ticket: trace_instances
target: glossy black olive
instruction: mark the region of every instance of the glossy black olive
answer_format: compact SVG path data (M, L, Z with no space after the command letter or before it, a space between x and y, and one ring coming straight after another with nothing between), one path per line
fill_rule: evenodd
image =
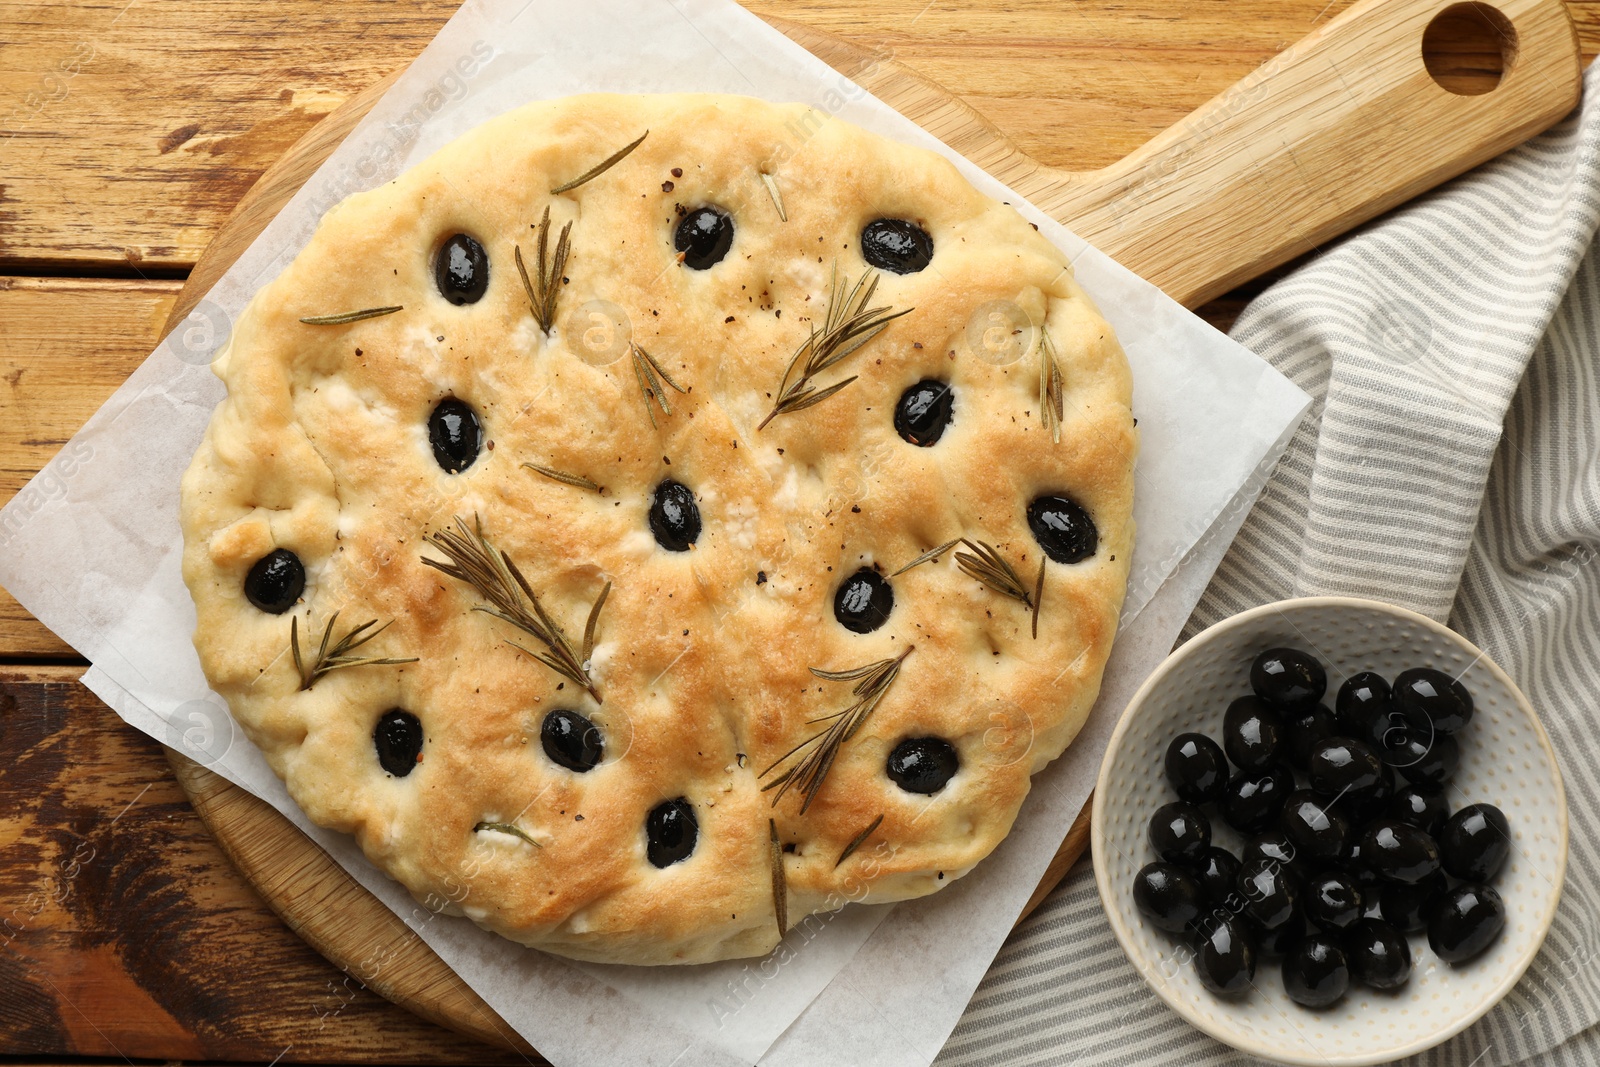
M1415 826L1385 818L1369 825L1361 836L1361 857L1364 864L1388 880L1406 883L1417 883L1437 872L1441 865L1438 848L1433 839Z
M1154 862L1142 867L1135 876L1133 895L1137 910L1156 928L1173 933L1182 933L1202 914L1203 895L1197 880L1183 868L1164 862Z
M544 751L551 760L559 765L578 772L587 772L600 763L604 752L603 738L597 726L588 718L574 711L558 709L548 713L541 723L541 740Z
M456 474L472 466L480 452L482 437L479 421L473 409L461 400L451 397L441 401L431 414L428 426L430 443L436 463L447 473Z
M1254 933L1243 919L1225 914L1205 919L1194 939L1194 966L1200 982L1213 993L1222 996L1238 996L1251 989L1255 971Z
M1500 870L1509 855L1511 844L1509 825L1505 815L1492 804L1474 804L1459 810L1448 819L1438 840L1443 868L1451 876L1470 882L1488 882Z
M655 488L648 515L649 526L661 548L676 552L688 551L698 539L702 530L701 515L692 491L675 480L666 479Z
M1164 766L1167 780L1181 799L1197 804L1215 801L1221 797L1227 785L1229 770L1223 751L1212 739L1200 733L1183 733L1173 739L1166 751Z
M1245 696L1232 701L1225 712L1223 728L1223 746L1230 760L1243 770L1258 771L1279 763L1287 755L1286 730L1281 716L1256 696Z
M1207 901L1214 905L1222 905L1235 891L1241 863L1231 852L1216 846L1211 846L1204 851L1197 862L1191 867Z
M1242 863L1237 887L1243 899L1243 910L1256 924L1265 929L1272 929L1288 921L1294 912L1299 892L1299 880L1286 866L1272 859L1253 859Z
M1305 884L1300 900L1303 912L1310 921L1325 929L1343 929L1357 922L1364 909L1362 893L1353 876L1340 871L1330 871L1315 876Z
M1255 693L1262 698L1282 708L1295 708L1320 701L1326 690L1326 673L1321 664L1311 655L1293 648L1274 648L1259 654L1253 662L1250 671L1250 684Z
M1359 827L1388 814L1388 806L1397 788L1397 780L1394 770L1379 760L1379 781L1369 789L1356 793L1347 793L1340 797L1336 805L1350 817L1353 828Z
M1356 979L1371 988L1383 990L1397 989L1405 985L1411 977L1413 965L1408 943L1400 931L1385 922L1364 918L1347 930L1343 939L1349 967Z
M833 607L836 620L848 630L860 634L869 633L879 628L887 621L894 605L894 592L889 582L872 568L863 567L845 579L836 590Z
M435 261L435 280L440 293L451 303L458 306L477 302L485 293L489 280L489 261L483 246L471 236L458 233L449 238L441 247Z
M698 836L697 820L692 807L686 799L678 798L660 804L649 812L645 823L647 854L650 863L658 868L664 868L688 858L694 851Z
M1340 723L1339 733L1368 742L1373 741L1372 726L1389 708L1392 689L1381 675L1369 671L1359 673L1346 680L1341 686L1336 697L1335 711Z
M1287 760L1296 770L1303 771L1307 769L1311 751L1317 743L1340 732L1335 715L1324 705L1320 703L1283 713L1282 717L1284 722Z
M919 226L904 219L879 218L867 224L861 233L861 249L864 260L873 267L901 275L919 272L928 266L933 254L932 238Z
M1211 828L1209 822L1196 806L1183 801L1176 801L1162 806L1153 815L1148 828L1149 839L1153 848L1162 859L1176 864L1195 864L1211 845Z
M423 733L419 719L412 713L396 708L385 712L374 727L373 738L380 767L394 777L405 777L416 767L423 743Z
M1429 945L1437 956L1452 964L1464 962L1480 954L1498 937L1506 922L1504 903L1497 891L1481 884L1465 883L1447 892L1435 903L1427 924Z
M247 599L258 609L271 614L281 614L289 610L300 598L305 586L305 570L298 556L290 550L279 548L262 557L253 564L245 579L244 588Z
M900 742L890 754L886 766L888 776L899 786L908 792L919 794L931 794L940 791L960 768L957 750L947 741L934 737L909 738Z
M953 391L949 383L933 379L924 379L904 391L896 405L893 421L897 433L907 442L922 447L930 447L939 440L951 421L953 412Z
M1313 866L1324 866L1340 861L1346 854L1352 832L1347 818L1325 798L1320 797L1309 790L1299 790L1287 797L1280 819L1280 825L1300 855Z
M1255 942L1258 958L1279 958L1284 956L1305 938L1307 931L1307 922L1298 910L1287 921L1269 931L1252 922L1251 928L1256 938Z
M1289 997L1297 1003L1310 1008L1324 1008L1338 1001L1345 995L1349 985L1349 967L1344 953L1333 936L1321 933L1314 933L1309 935L1285 956L1282 963L1282 976L1284 988Z
M1093 556L1098 547L1098 531L1089 514L1081 505L1064 496L1039 496L1030 503L1027 510L1027 520L1031 531L1049 559L1062 564L1073 564Z
M1385 881L1378 891L1381 919L1405 933L1413 933L1425 929L1436 904L1448 888L1446 877L1441 870L1414 884Z
M1383 779L1383 764L1368 745L1352 738L1335 736L1327 739L1315 746L1308 761L1308 779L1313 790L1329 798L1366 794L1378 787Z
M1230 780L1220 803L1224 820L1241 833L1256 834L1275 824L1286 799L1294 790L1293 773L1286 767L1279 765L1260 771L1241 771Z
M1459 743L1454 735L1436 733L1419 754L1412 748L1407 749L1408 754L1416 756L1395 764L1396 770L1411 783L1441 786L1453 777L1459 765L1460 755Z
M735 228L732 216L713 207L701 207L687 213L677 226L674 237L674 249L682 255L682 261L692 269L706 270L722 260L730 250Z
M1447 802L1443 792L1440 788L1423 784L1409 784L1397 792L1388 804L1387 814L1391 818L1416 826L1442 844L1439 838L1449 814Z
M1306 858L1301 855L1298 849L1281 829L1270 829L1251 838L1241 851L1241 863L1259 859L1275 861L1286 867L1299 878L1303 879L1311 873L1312 869Z
M1412 668L1396 676L1394 687L1394 701L1399 708L1418 711L1430 720L1436 733L1452 734L1464 727L1472 718L1474 706L1470 693L1462 683L1443 672L1430 668Z

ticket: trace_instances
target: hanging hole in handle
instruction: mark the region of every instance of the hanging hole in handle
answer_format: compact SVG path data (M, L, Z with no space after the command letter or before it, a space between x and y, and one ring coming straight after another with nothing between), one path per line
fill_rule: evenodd
M1436 83L1451 93L1466 96L1482 95L1495 89L1515 59L1517 40L1514 26L1500 11L1487 2L1454 3L1436 15L1426 28L1423 39L1423 57L1427 70Z

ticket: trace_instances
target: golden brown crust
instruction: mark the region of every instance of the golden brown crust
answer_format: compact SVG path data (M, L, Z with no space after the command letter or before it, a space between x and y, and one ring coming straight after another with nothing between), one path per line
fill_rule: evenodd
M183 482L184 574L198 607L197 647L209 680L314 822L355 835L369 858L409 887L514 940L580 959L638 963L698 962L767 952L777 941L767 820L781 833L790 923L851 900L922 896L968 871L1006 836L1032 776L1075 736L1096 695L1129 572L1134 436L1126 359L1059 253L1013 210L979 194L944 160L802 108L720 96L595 96L532 104L480 127L391 183L335 207L295 262L251 301L218 368L229 389ZM934 238L935 260L919 274L881 273L874 304L913 309L820 381L860 377L835 397L758 429L790 357L826 308L832 271L859 279L861 226L880 216L911 218ZM861 565L888 575L926 550L960 535L993 543L1031 586L1041 556L1024 509L1044 492L1070 493L1098 524L1099 551L1077 565L1048 564L1037 640L1026 608L962 574L949 553L894 578L895 607L884 627L860 636L833 619L834 588ZM444 558L425 537L475 514L574 640L606 580L611 582L591 667L602 704L510 644L539 645L476 607L484 598L421 561ZM421 661L332 671L305 692L288 653L290 617L257 611L241 592L250 566L278 546L296 552L309 576L295 615L305 642L328 622L394 621L361 652ZM851 702L850 684L811 676L898 655L915 645L884 699L839 754L808 812L792 791L774 808L758 774ZM1010 364L977 359L966 337L977 308L1003 301L1046 323L1066 382L1060 443L1040 423L1038 345ZM597 297L624 309L635 340L686 390L652 426L629 358L580 358L581 306ZM544 208L573 235L552 337L535 325L511 253L517 245L532 268ZM428 416L447 395L472 404L493 447L460 475L441 471L427 443ZM955 744L962 769L932 797L905 793L885 775L885 757L900 740L928 734ZM956 417L935 447L907 445L891 425L900 392L925 376L952 382ZM455 232L474 234L489 252L490 285L481 302L452 306L433 284L433 254ZM733 251L710 271L689 270L672 253L677 207L725 208L737 225ZM605 762L583 775L554 765L540 746L541 717L558 706L591 716L606 738ZM655 485L668 476L694 488L705 526L692 552L664 552L645 519ZM676 796L693 805L700 837L690 858L660 870L646 861L645 813ZM400 706L423 721L423 761L401 779L381 770L371 736L379 715ZM650 136L621 163L571 193L551 192L648 128ZM345 326L305 326L300 318L386 305L405 310ZM593 479L599 494L539 476L524 461ZM474 826L508 821L540 846ZM878 816L882 822L842 865L840 852ZM759 173L764 168L781 191L785 222Z

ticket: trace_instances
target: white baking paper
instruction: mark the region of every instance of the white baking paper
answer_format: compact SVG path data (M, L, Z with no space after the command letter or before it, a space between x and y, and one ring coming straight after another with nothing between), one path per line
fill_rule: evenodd
M84 681L131 724L190 754L284 812L393 909L513 1026L555 1064L928 1064L936 1055L1091 788L1108 733L1127 699L1168 650L1309 400L1281 375L1076 238L949 149L729 0L472 1L467 4L199 306L36 478L0 514L0 585L94 664ZM294 258L326 209L347 194L379 184L472 126L528 100L596 90L734 92L794 102L949 156L978 187L1017 206L1072 258L1082 282L1115 326L1133 364L1142 449L1137 475L1137 545L1124 622L1096 711L1068 754L1041 774L1010 838L972 874L931 898L891 907L857 907L801 925L771 958L691 968L657 969L575 965L485 934L464 920L433 915L369 865L349 839L310 826L206 685L190 642L195 613L179 576L178 480L222 391L207 365L250 295Z

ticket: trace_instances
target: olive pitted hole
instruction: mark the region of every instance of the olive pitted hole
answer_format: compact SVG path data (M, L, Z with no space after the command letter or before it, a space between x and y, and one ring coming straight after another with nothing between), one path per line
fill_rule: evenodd
M396 708L385 712L374 729L373 738L380 766L388 773L396 777L405 777L416 767L423 743L423 734L420 720L412 713Z
M954 746L942 739L933 737L910 738L897 745L888 758L886 768L888 775L895 783L908 792L927 795L940 791L959 769L959 758Z
M679 798L662 803L651 810L646 819L647 857L656 868L664 868L688 858L693 852L698 839L698 825L692 806L685 798Z
M449 238L440 249L435 262L435 281L440 292L451 304L462 305L478 302L485 293L489 279L489 263L486 251L477 240L466 234L458 233Z
M551 760L561 766L580 773L587 772L600 763L604 752L603 738L597 726L588 718L574 711L557 709L550 712L544 717L541 727L541 739L544 751Z
M690 212L682 218L674 234L674 249L683 255L683 262L693 270L706 270L722 260L731 248L735 227L731 215L711 207L701 207Z
M889 582L871 568L863 567L850 576L839 586L834 599L834 613L839 623L852 632L863 634L876 630L886 622L894 606L894 594Z
M465 470L474 463L480 452L482 435L480 424L474 410L461 400L451 397L442 401L437 405L429 419L429 438L435 459L441 468L448 473L455 474Z
M1080 504L1065 496L1051 495L1035 498L1028 507L1027 518L1030 529L1044 551L1053 561L1063 564L1077 563L1094 555L1098 545L1097 528L1088 513Z
M916 224L904 219L880 218L866 224L861 235L861 249L864 260L871 266L897 274L909 274L919 272L928 266L933 254L933 241L926 231Z
M938 441L951 421L953 405L953 392L949 383L933 379L924 379L907 389L900 397L894 415L894 427L903 440L920 447L930 447Z
M658 484L654 493L648 516L649 525L658 545L670 551L679 552L688 551L699 538L702 528L701 516L692 491L677 481L669 479Z
M251 568L246 578L244 587L247 598L258 609L271 614L282 614L295 604L304 590L305 580L304 567L296 554L288 549L276 549L259 559Z

